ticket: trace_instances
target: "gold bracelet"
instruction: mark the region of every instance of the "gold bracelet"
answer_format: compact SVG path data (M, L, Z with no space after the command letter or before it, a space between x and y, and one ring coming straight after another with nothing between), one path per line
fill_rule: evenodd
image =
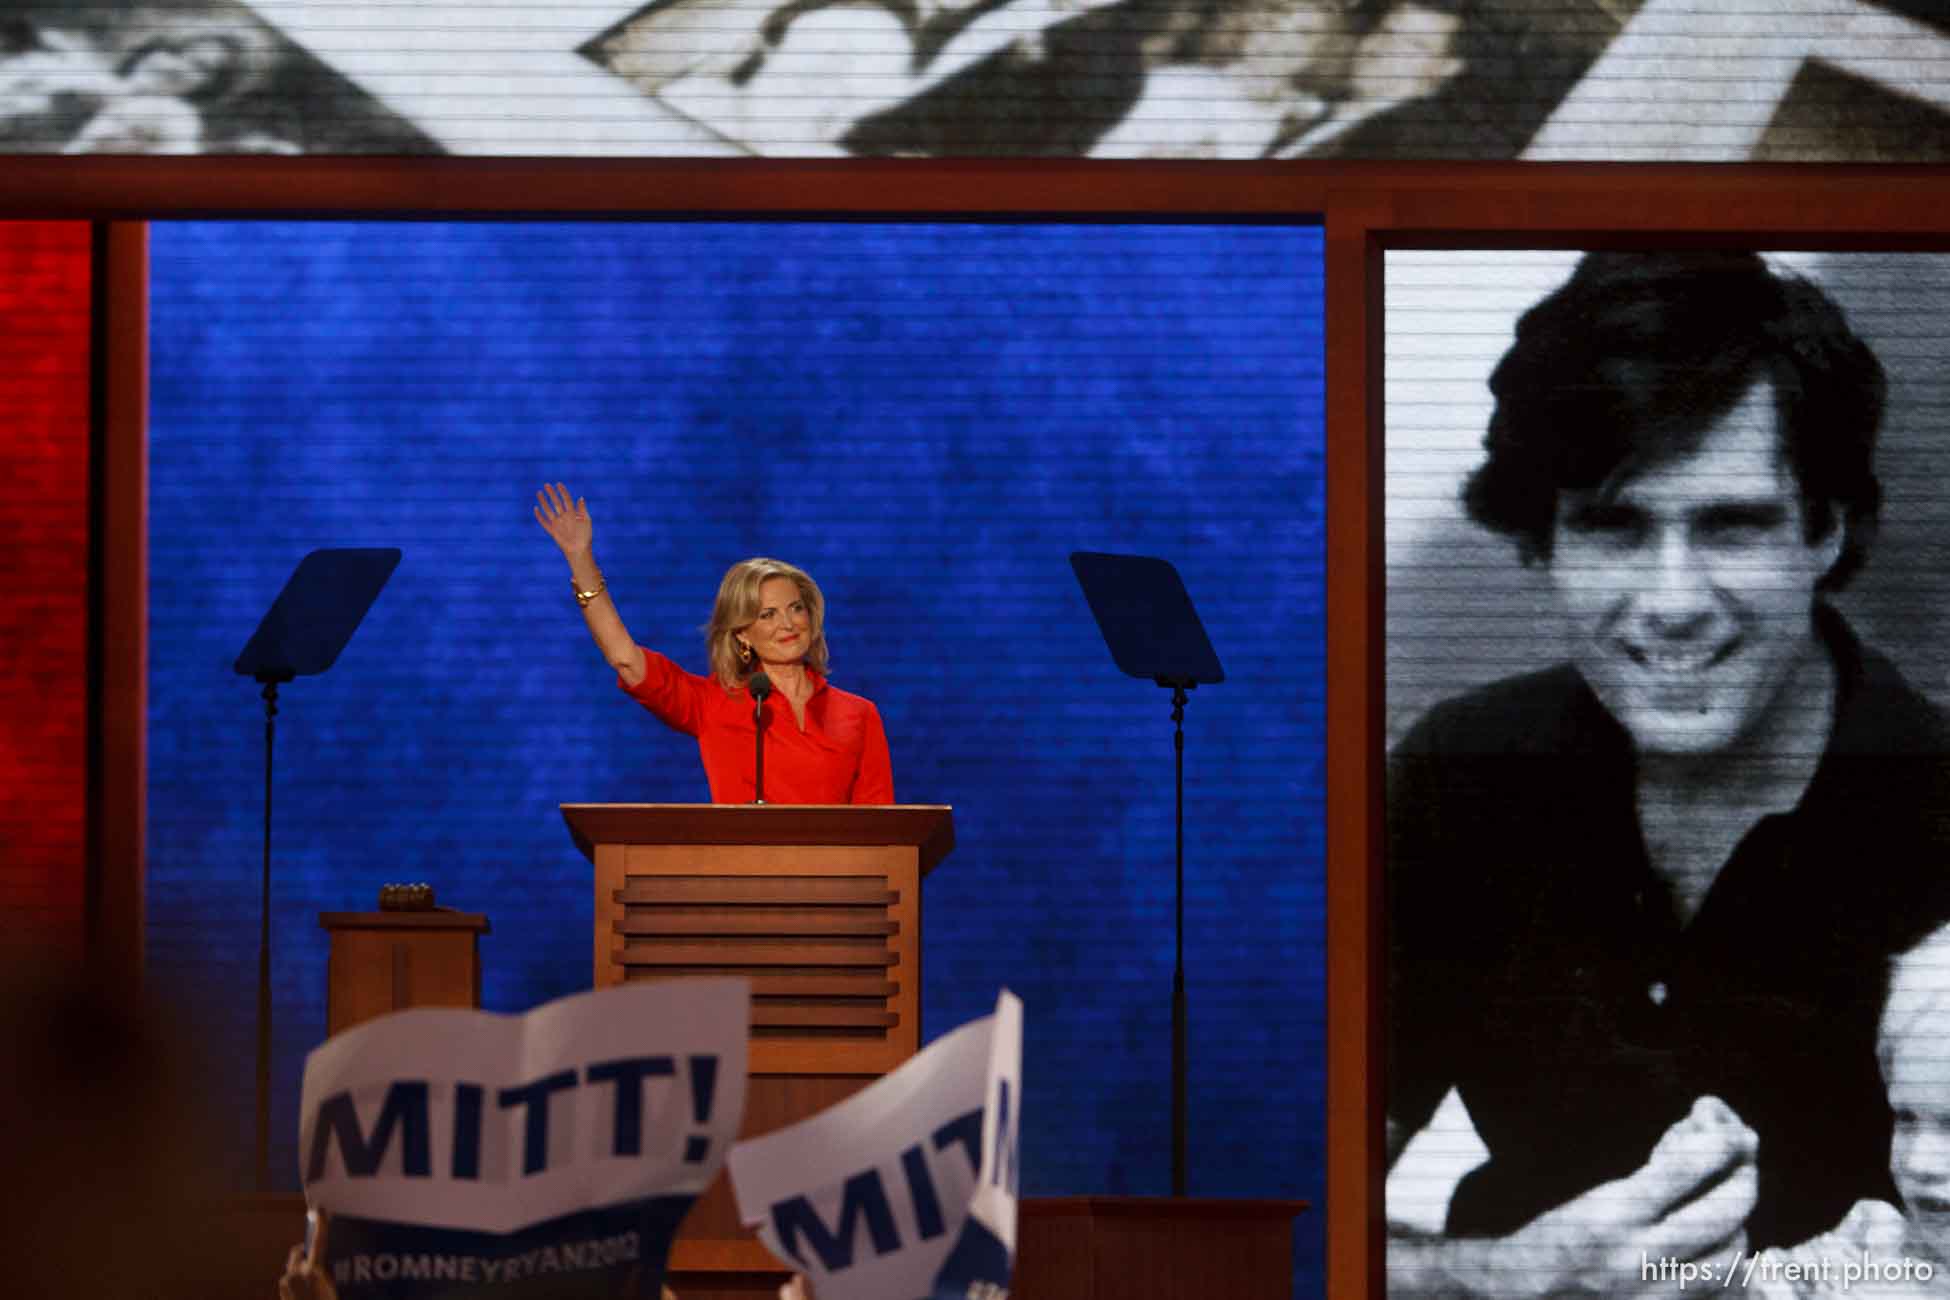
M606 589L606 582L599 569L597 583L594 589L587 591L580 590L572 574L572 588L579 607L586 609L593 600L605 593Z

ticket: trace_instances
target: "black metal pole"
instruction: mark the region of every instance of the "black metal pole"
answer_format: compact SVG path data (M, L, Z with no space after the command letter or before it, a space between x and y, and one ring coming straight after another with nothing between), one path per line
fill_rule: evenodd
M266 681L262 691L265 707L265 784L259 951L255 1151L257 1188L261 1192L269 1192L269 1108L271 1040L270 929L270 881L272 809L272 769L278 682Z
M1187 697L1185 685L1175 683L1173 699L1176 804L1175 809L1176 868L1175 887L1175 959L1172 1008L1173 1039L1172 1044L1172 1196L1181 1197L1186 1194L1186 1075L1187 1037L1184 950L1184 838L1183 823L1184 801L1183 778L1184 735L1182 724Z

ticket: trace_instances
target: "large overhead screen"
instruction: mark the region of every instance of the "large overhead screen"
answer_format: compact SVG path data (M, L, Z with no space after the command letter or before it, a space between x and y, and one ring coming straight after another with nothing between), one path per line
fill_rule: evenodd
M453 0L169 0L84 6L29 0L0 18L0 152L590 156L1512 159L1643 161L1940 161L1950 154L1950 31L1932 0L1827 0L1711 5L1692 0L1120 0L504 0L490 5Z

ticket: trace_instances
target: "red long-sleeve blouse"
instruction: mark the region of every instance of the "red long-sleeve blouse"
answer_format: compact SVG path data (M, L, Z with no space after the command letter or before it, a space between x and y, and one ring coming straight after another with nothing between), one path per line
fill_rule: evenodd
M882 721L872 701L834 687L808 668L814 690L805 707L805 726L801 729L789 705L778 692L766 701L765 798L773 804L890 804L894 802L890 755ZM670 727L696 737L714 803L750 803L754 797L755 747L752 698L745 688L729 693L715 679L689 673L659 653L644 648L645 675L634 688L618 680L619 687Z

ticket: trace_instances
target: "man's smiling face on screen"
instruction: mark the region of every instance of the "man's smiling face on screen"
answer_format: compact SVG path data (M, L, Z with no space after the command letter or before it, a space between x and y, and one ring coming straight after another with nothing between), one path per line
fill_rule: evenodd
M1811 612L1816 585L1835 563L1843 541L1839 526L1811 543L1801 491L1781 454L1772 384L1762 379L1728 412L1708 426L1694 449L1591 491L1562 493L1558 501L1548 568L1557 603L1575 634L1574 660L1590 687L1630 735L1640 754L1701 755L1716 753L1765 728L1788 699L1787 684L1816 651Z

